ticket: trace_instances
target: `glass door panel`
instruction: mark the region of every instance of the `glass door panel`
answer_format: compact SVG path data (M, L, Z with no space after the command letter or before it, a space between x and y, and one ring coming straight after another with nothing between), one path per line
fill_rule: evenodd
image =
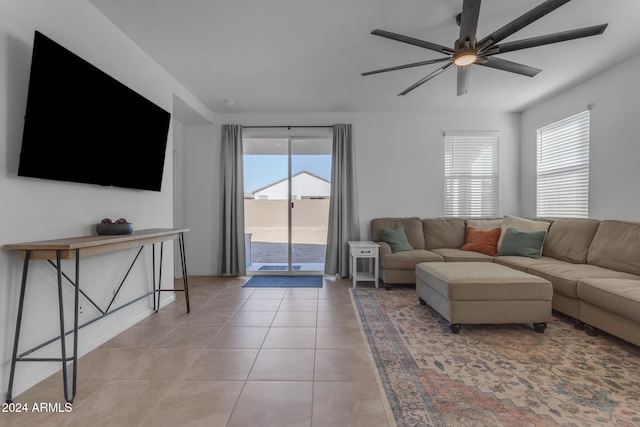
M245 209L245 240L247 264L247 271L251 273L270 274L271 272L280 273L289 271L289 138L248 139L244 138L243 145Z
M330 191L332 142L331 138L291 138L291 254L292 266L293 270L324 272L330 196Z

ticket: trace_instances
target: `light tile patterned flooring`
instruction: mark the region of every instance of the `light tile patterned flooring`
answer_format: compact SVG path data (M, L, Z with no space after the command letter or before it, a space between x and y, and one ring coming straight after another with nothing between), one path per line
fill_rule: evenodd
M0 426L214 426L258 426L263 427L324 426L373 427L389 425L374 372L350 297L350 281L325 276L323 288L241 288L247 278L191 277L190 281L191 313L186 313L183 294L179 293L176 301L135 325L80 359L78 366L78 391L70 413L0 413ZM61 375L57 373L16 398L13 402L60 402L64 404Z

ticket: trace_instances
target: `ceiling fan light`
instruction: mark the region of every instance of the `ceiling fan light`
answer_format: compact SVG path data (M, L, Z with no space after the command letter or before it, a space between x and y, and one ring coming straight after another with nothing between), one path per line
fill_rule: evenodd
M470 65L476 62L478 58L475 52L471 51L472 52L462 52L458 54L454 57L454 64L458 66L465 66Z

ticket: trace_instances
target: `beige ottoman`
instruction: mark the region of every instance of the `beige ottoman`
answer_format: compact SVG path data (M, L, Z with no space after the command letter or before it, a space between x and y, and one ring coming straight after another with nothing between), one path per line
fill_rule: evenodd
M552 284L545 279L504 266L492 263L462 262L421 263L416 266L416 288L421 305L428 304L450 322L450 328L453 333L459 333L462 324L483 324L532 323L537 332L544 332L552 317L552 299L553 291Z

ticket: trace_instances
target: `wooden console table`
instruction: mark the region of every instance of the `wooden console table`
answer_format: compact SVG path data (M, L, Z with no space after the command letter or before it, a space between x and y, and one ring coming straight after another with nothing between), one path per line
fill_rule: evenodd
M190 312L186 261L184 243L184 233L190 229L148 229L136 231L128 235L97 235L4 245L3 249L22 251L23 269L11 366L6 403L12 403L12 392L16 362L58 361L62 363L63 383L65 399L72 403L76 393L78 330L96 321L153 294L154 312L159 310L161 292L185 292L186 308ZM57 276L60 335L18 355L18 350L28 271L30 260L46 260L56 269ZM100 308L79 286L80 258L107 253L136 247L140 248L106 309ZM112 309L119 292L143 249L146 244L152 244L152 290L124 304ZM162 289L162 262L164 241L178 239L184 289ZM65 317L63 307L63 278L72 285L75 291L74 302L74 325L71 331L65 331ZM102 314L79 326L79 300L80 294ZM27 357L32 353L58 340L61 344L61 358L43 358ZM74 281L61 270L61 260L75 260L75 277ZM71 355L67 355L66 338L69 334L73 336L73 350ZM160 258L157 282L156 279L156 243L160 243Z

